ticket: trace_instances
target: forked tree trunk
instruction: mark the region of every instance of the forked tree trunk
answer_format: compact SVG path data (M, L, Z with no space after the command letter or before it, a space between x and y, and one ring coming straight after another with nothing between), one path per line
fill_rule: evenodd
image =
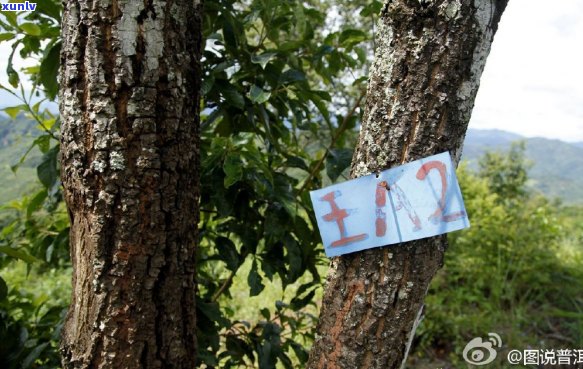
M380 19L375 60L371 71L364 117L359 140L352 163L352 177L358 177L448 150L457 164L484 66L499 20L508 0L390 0L385 2ZM446 243L445 235L351 254L332 259L316 338L308 364L309 369L390 369L403 367L422 311L423 301L432 278L442 265Z
M181 1L77 0L63 2L60 109L62 120L61 161L63 184L71 221L70 242L73 271L73 296L62 334L63 368L193 368L195 361L195 250L198 207L198 135L201 35L201 0Z

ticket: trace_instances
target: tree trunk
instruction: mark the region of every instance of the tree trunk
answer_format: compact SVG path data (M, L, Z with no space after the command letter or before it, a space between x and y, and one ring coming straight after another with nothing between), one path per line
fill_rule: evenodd
M508 0L388 0L383 7L377 36L378 44L375 60L370 75L366 106L359 140L352 163L352 176L357 177L449 150L457 165L484 65L499 21ZM332 260L315 341L308 364L309 369L389 369L403 367L417 326L422 315L423 301L432 278L442 265L447 242L444 235L337 257Z
M79 0L63 2L60 109L62 120L61 161L63 187L71 221L70 248L73 267L73 296L63 331L61 348L63 368L195 368L195 252L198 212L198 157L201 30L201 0L185 1L160 1Z

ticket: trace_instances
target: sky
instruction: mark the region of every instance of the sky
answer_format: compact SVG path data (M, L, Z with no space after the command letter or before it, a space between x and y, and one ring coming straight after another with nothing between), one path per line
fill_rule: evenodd
M530 0L510 0L499 26L482 78L469 128L495 128L513 132L529 137L535 136L560 139L566 141L583 141L583 0L560 0L556 1Z
M529 137L536 136L574 142L583 142L583 0L559 0L554 2L539 0L510 0L500 24L481 80L481 84L470 123L470 128L483 129L501 129ZM6 42L0 45L0 85L8 85L5 74L6 64L10 49ZM9 106L17 103L4 92L0 92L0 107Z

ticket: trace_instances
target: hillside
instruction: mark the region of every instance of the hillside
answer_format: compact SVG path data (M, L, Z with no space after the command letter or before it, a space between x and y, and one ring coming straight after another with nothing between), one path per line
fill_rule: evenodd
M466 137L462 159L468 161L471 168L477 168L477 159L486 151L507 150L514 141L524 141L526 145L526 157L534 164L529 172L531 187L543 193L550 198L558 198L569 204L583 204L583 143L569 143L558 140L539 138L526 138L516 134L498 130L480 130L470 129Z
M567 143L562 141L540 138L528 138L509 132L498 130L481 130L471 129L467 132L462 160L467 161L470 167L476 170L478 158L486 151L507 150L513 142L523 140L526 144L526 157L534 163L529 172L530 179L530 186L551 198L559 198L567 204L583 204L583 142L575 143ZM26 161L15 174L10 170L10 166L16 164L28 148L34 137L38 132L33 121L22 119L12 120L0 115L0 185L2 189L0 193L0 205L30 191L36 186L36 167L41 154L35 149Z
M37 186L36 177L36 166L38 165L41 154L36 148L30 153L24 163L22 163L16 173L11 170L11 166L17 164L28 149L38 132L33 121L22 118L14 120L8 118L0 115L0 189L0 206L11 200L30 192Z

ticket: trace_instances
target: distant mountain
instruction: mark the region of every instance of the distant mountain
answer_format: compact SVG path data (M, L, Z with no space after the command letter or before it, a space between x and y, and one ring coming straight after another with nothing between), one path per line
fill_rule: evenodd
M36 127L36 123L21 116L14 119L9 118L0 114L0 189L0 205L17 198L32 191L40 185L36 177L36 166L38 165L41 155L36 148L31 151L16 173L11 170L11 166L19 163L21 159L40 132Z
M559 198L566 203L575 204L583 204L583 143L575 144L556 140L541 138L526 138L516 134L498 130L483 130L469 129L465 138L462 160L468 160L470 167L476 168L478 158L488 150L493 151L508 150L512 142L519 141L524 141L526 145L526 156L528 160L532 161L533 165L529 172L530 181L529 185L551 198Z
M37 137L41 132L35 127L37 123L34 120L25 118L22 114L13 119L0 114L0 149L10 146L15 142L23 139L27 140L27 137Z
M567 143L562 141L539 138L528 138L512 133L499 130L482 130L470 129L466 135L462 160L467 160L471 168L477 168L478 158L487 151L508 150L512 142L523 140L526 142L526 157L534 163L529 172L530 180L529 185L542 192L548 197L561 199L568 204L583 204L583 143ZM11 171L9 166L16 164L39 132L35 127L34 121L27 120L22 117L13 120L0 114L0 187L4 190L0 191L0 204L28 192L37 185L35 169L41 154L34 150L15 175Z

